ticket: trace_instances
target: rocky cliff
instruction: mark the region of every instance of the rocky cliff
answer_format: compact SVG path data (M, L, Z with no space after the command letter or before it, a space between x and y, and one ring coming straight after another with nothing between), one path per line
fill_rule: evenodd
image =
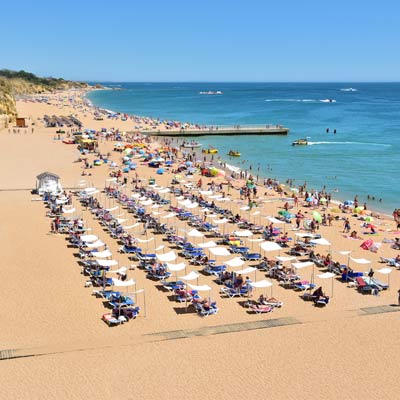
M71 88L83 88L88 87L87 83L68 81L61 78L42 78L30 73L23 71L0 70L0 116L2 116L1 120L5 120L14 121L17 114L16 109L15 96L29 94L49 93L57 90L61 90Z

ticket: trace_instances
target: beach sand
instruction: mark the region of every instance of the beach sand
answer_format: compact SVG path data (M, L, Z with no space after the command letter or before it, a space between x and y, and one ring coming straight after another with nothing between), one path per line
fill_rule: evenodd
M219 288L210 277L201 276L200 283L209 285L213 288L211 295L218 302L219 314L204 318L184 312L185 306L169 299L170 294L159 290L156 282L146 279L144 271L136 269L128 273L146 293L146 315L121 326L109 328L100 318L107 311L101 300L91 295L93 288L84 288L86 278L81 275L74 249L68 247L64 236L50 234L50 222L42 202L36 201L28 189L34 188L36 175L44 171L58 173L65 188L76 187L79 180L84 179L93 186L103 188L109 171L105 165L93 169L92 177L81 177L81 163L77 163L78 153L75 147L54 139L56 129L43 127L37 119L45 114L77 114L86 128L117 127L127 131L131 123L127 121L94 121L90 112L67 106L18 101L19 114L35 122L34 133L8 133L7 129L0 132L0 169L2 173L0 188L2 263L3 306L1 315L0 350L16 349L15 354L28 357L0 361L0 398L32 399L87 398L163 399L175 396L187 396L193 399L216 398L251 398L290 399L306 396L322 396L327 399L396 398L398 390L397 369L399 362L399 312L370 313L364 309L381 306L381 311L397 311L397 291L400 286L400 272L394 269L390 276L391 288L377 296L363 295L339 281L334 281L334 295L328 307L317 308L299 298L299 293L279 287L274 279L273 295L284 302L284 307L266 315L251 315L240 304L247 299L225 299L218 294ZM333 227L321 227L320 233L332 243L332 250L353 250L352 257L372 259L375 270L384 266L378 263L379 256L393 257L398 253L384 243L377 254L360 249L361 241L347 239L342 235L343 221L336 221ZM126 255L118 254L119 246L74 198L73 202L88 227L107 244L121 265L133 264ZM249 330L253 321L266 321L284 318L294 325ZM378 220L379 234L374 240L398 237L388 230L395 228L392 220ZM262 215L275 215L282 201L263 203ZM241 323L241 331L216 334L222 328L208 328ZM119 162L120 154L112 151L113 142L100 143L101 153L110 151L114 160ZM137 173L146 180L154 175L154 171L140 165ZM156 177L158 185L167 186L171 176L167 174ZM327 293L331 295L331 284L317 279ZM300 273L306 280L311 278L311 269ZM347 258L335 254L333 258L346 263ZM153 247L165 243L158 236ZM143 298L138 297L138 303L144 311ZM264 274L258 271L257 276L257 280L264 279ZM53 102L61 104L56 95L52 95ZM171 331L181 331L174 340ZM318 247L319 252L326 254L328 249ZM134 233L144 238L141 229ZM376 276L385 282L388 276ZM279 198L271 193L269 200ZM361 265L361 270L365 271L370 267ZM352 226L360 225L352 218Z

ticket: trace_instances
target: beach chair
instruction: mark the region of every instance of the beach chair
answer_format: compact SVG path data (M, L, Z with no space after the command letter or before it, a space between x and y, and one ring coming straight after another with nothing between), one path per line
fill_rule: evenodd
M125 245L121 247L120 250L121 253L130 254L134 254L142 251L142 249L136 246L131 246Z
M250 247L243 246L239 246L231 245L229 249L230 252L236 254L240 254L244 255L248 253L250 249L248 248Z
M200 303L195 303L195 307L199 315L202 316L206 317L217 313L219 309L218 308L215 301L210 304L210 307L204 307L204 305Z
M121 292L110 290L95 290L92 292L93 294L94 295L108 300L109 299L113 296L121 296Z
M330 299L328 296L324 296L317 299L315 299L314 302L315 306L320 307L324 307L329 303Z
M105 313L102 317L102 320L107 323L108 326L115 326L123 323L126 322L126 318L122 316L121 318L116 318L110 313L106 314Z
M248 295L249 292L247 287L245 286L241 287L243 288L236 288L224 287L220 289L220 292L230 298L233 298L238 296L240 297Z
M283 302L278 300L274 298L270 298L266 300L261 304L259 305L266 305L272 307L278 308L282 307L284 303Z
M356 277L355 280L357 290L362 293L372 293L373 288L368 284L366 283L364 279L360 276L361 277Z
M148 279L159 280L163 281L161 280L167 279L171 276L171 272L168 271L160 272L149 271L146 276Z
M257 305L253 304L249 306L250 310L257 314L260 314L272 312L274 309L274 307L267 305Z
M307 281L303 281L295 283L294 284L294 289L296 290L300 290L304 291L313 289L317 286L316 285Z
M181 290L185 289L186 286L184 282L182 281L169 281L171 282L165 281L160 281L161 285L166 289L170 291Z
M132 298L124 296L120 296L118 297L111 297L107 304L111 305L114 308L118 308L128 306L132 306L135 304Z
M262 257L260 253L245 253L244 255L243 253L243 258L247 261L257 261L261 259L262 259Z
M118 311L121 314L119 315L125 317L128 321L132 319L134 319L138 316L140 312L140 308L138 307L122 307L124 308L119 308Z
M226 270L226 266L224 265L207 265L202 271L210 275L215 275L213 276L219 277L220 274Z

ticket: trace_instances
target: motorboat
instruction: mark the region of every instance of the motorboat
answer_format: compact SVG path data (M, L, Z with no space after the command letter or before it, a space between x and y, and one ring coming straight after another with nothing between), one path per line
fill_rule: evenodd
M184 142L183 145L184 148L198 148L202 146L202 144L196 141L192 141L188 142Z
M229 156L236 157L240 157L241 155L241 153L237 151L230 150L228 154Z
M221 91L202 91L200 92L199 93L199 94L204 95L221 95L224 93Z
M292 141L292 146L295 146L308 145L308 141L307 138L301 138L303 139L298 139L293 142Z

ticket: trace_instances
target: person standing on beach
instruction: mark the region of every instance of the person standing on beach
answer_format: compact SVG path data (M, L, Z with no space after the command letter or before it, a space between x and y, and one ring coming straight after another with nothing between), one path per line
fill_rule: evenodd
M348 233L351 229L349 218L346 218L345 222L344 223L344 228L343 233Z

